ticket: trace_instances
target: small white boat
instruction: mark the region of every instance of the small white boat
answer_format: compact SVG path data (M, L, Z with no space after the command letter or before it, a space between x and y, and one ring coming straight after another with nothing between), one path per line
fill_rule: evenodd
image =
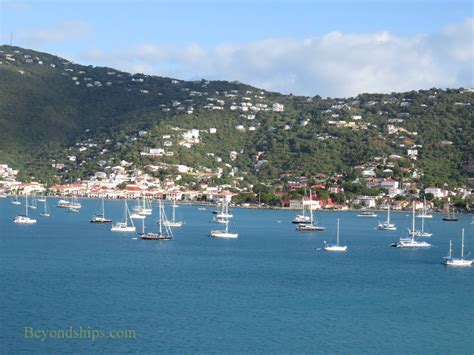
M14 218L13 222L19 224L33 224L37 223L37 220L32 218L28 216L28 197L29 196L25 195L25 215L18 215Z
M452 240L450 240L449 255L445 257L444 257L442 262L444 265L451 266L455 266L459 267L470 266L474 263L472 259L465 259L464 256L464 229L462 229L461 248L461 258L453 258L452 255Z
M216 218L215 221L217 222L225 225L225 229L223 230L211 230L210 235L211 237L220 238L236 239L240 235L237 233L230 233L228 227L230 220L231 217L223 217L221 218ZM229 215L228 210L228 204L224 202L223 203L223 214L225 214Z
M31 203L28 206L28 208L33 209L37 209L37 205L36 200L37 199L33 198Z
M377 217L377 214L373 212L369 211L363 211L356 215L359 217L365 217L372 218Z
M401 248L424 248L431 247L431 244L428 243L424 241L417 241L413 238L400 238L399 242L393 243L391 245L392 247Z
M206 211L206 208L204 207L198 207L197 210L202 211Z
M396 224L391 223L390 218L390 202L388 206L387 221L379 222L377 226L377 229L382 230L388 230L393 231L397 229L398 228L394 225Z
M297 225L296 230L296 231L303 232L317 232L324 231L326 228L322 226L315 224L314 225L313 217L313 213L311 209L310 210L310 214L309 219L310 217L309 223L301 223Z
M41 216L46 217L50 217L50 214L47 207L47 203L46 199L43 199L43 202L44 208L43 212L40 213Z
M130 219L132 225L128 225L128 221L130 213L126 200L124 200L124 218L122 222L117 222L111 227L111 231L116 232L125 232L127 233L136 231L136 228L133 223L133 220Z
M131 219L145 219L146 217L146 215L144 215L137 213L132 213L130 216Z
M15 196L13 200L11 202L12 204L17 205L21 205L21 203L18 199L18 196Z
M336 240L336 244L327 244L325 240L324 243L323 250L328 251L343 252L347 251L347 246L341 246L339 243L339 219L337 219L337 227Z
M415 217L425 219L429 219L433 218L433 215L429 214L426 207L426 198L424 198L423 208L422 213L419 214Z
M169 220L163 221L163 225L165 226L172 227L182 227L183 223L183 221L180 221L176 220L176 213L175 211L177 206L176 205L176 201L177 200L173 199L172 212L172 220ZM216 216L219 217L219 215Z
M408 229L408 235L414 237L431 237L432 235L432 233L425 232L424 227L424 219L422 219L422 226L421 230L417 230L415 224L415 206L413 202L412 215L412 228L410 229Z
M311 223L310 218L310 216L307 216L303 214L299 214L295 216L295 217L292 221L293 224L300 224Z
M147 196L143 195L142 204L140 205L138 200L138 204L133 208L134 214L140 214L138 215L148 216L152 215L152 209L148 202L147 203L146 197Z

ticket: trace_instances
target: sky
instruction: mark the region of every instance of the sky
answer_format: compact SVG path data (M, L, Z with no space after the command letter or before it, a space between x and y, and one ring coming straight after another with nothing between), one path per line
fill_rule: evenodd
M13 32L13 45L58 55L81 64L106 66L129 72L150 74L189 80L203 79L218 80L236 80L268 90L307 96L352 97L360 93L382 93L433 88L473 87L474 55L474 6L472 1L454 0L335 0L331 1L287 0L166 0L147 1L103 0L58 0L52 1L30 0L20 1L0 0L0 38L2 44L9 44Z

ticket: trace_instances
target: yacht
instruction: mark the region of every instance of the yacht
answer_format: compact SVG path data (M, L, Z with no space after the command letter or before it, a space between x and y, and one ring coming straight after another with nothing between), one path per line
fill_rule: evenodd
M101 207L101 213L99 214L94 214L90 221L90 223L99 224L107 224L112 223L112 220L108 218L105 217L105 206L104 199L102 196Z
M297 225L296 230L296 231L305 232L313 232L324 231L326 228L322 226L317 225L317 223L315 226L313 219L313 212L311 208L309 217L310 219L309 223L301 223Z
M362 211L356 215L359 217L367 217L372 218L377 217L377 214L371 211Z
M233 216L229 211L229 204L225 201L223 201L219 203L218 204L215 211L212 212L214 213L215 214L214 221L215 222L223 224L227 223L227 221L231 218L233 218ZM218 213L215 213L213 212L217 212Z
M431 244L428 243L424 241L416 241L413 236L412 238L400 238L399 242L393 243L391 245L392 247L403 248L424 248L431 247Z
M116 232L125 232L127 233L136 231L136 228L133 223L133 220L130 219L132 225L128 225L128 221L130 213L126 200L124 200L124 217L122 222L117 222L111 227L111 231Z
M327 244L325 240L323 250L328 251L344 252L347 251L347 246L341 246L339 243L339 219L337 219L337 225L336 240L336 244Z
M172 212L172 220L168 220L164 221L163 222L165 226L174 227L180 227L184 224L183 223L182 221L177 221L176 218L176 199L173 199ZM219 215L216 216L219 217Z
M43 200L43 205L44 207L43 212L40 213L41 216L45 217L49 217L50 215L50 214L47 207L47 202L45 198ZM39 198L38 201L40 201Z
M134 215L139 214L137 215L148 216L152 215L152 209L148 202L147 203L146 197L147 196L143 195L142 203L141 205L139 201L137 201L137 205L133 208Z
M18 199L18 196L15 196L13 200L11 202L12 204L17 205L21 205L21 203Z
M418 237L431 237L432 235L432 233L425 232L424 229L424 217L422 220L422 226L421 230L417 230L415 226L415 203L413 203L412 214L412 228L410 229L408 229L408 234L409 236Z
M424 219L427 218L433 218L433 215L429 214L426 207L426 198L424 198L423 208L422 213L419 214L415 217Z
M453 206L452 214L449 213L449 207L448 210L448 215L442 218L443 221L447 221L454 222L459 220L459 218L455 216L455 213L454 208Z
M163 205L160 199L159 202L159 219L158 221L159 229L158 233L145 233L144 220L142 220L142 232L140 234L141 239L146 240L170 240L174 237L171 228L165 224L167 220Z
M68 200L64 198L63 198L59 200L58 199L57 206L59 208L69 208L71 206L71 202Z
M215 221L219 223L224 224L225 226L224 230L211 230L210 235L211 237L222 238L226 238L233 239L238 238L239 234L237 233L233 233L229 232L229 228L228 227L230 220L233 216L233 215L228 212L228 205L229 204L224 201L222 203L223 206L221 210L217 214ZM217 216L221 215L222 216L218 217Z
M33 224L37 223L37 220L32 218L28 216L28 197L29 196L25 195L25 215L17 215L13 221L14 223L21 224Z
M28 206L28 208L33 209L37 209L37 207L36 198L33 198L31 203Z
M390 202L388 206L387 221L381 222L379 220L378 226L377 224L377 229L382 230L389 230L393 231L397 229L398 228L394 225L396 224L391 223L390 218L390 207L391 205Z
M449 255L445 257L444 257L442 262L444 265L451 266L471 266L474 260L470 259L465 259L464 256L464 229L462 229L461 248L461 258L453 258L452 255L452 240L450 240Z
M132 219L142 219L142 220L146 218L146 215L143 215L135 212L131 214L130 217Z

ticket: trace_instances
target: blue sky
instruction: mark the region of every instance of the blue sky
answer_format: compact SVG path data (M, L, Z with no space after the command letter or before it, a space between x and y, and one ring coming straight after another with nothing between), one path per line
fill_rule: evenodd
M355 94L360 91L373 92L419 89L434 86L472 86L473 6L470 1L407 1L262 1L114 1L110 0L80 1L3 1L1 3L1 43L9 43L10 32L14 32L14 44L63 56L84 64L105 65L125 70L190 79L200 78L238 80L273 90L298 94L344 96ZM401 76L409 75L414 79L397 81Z

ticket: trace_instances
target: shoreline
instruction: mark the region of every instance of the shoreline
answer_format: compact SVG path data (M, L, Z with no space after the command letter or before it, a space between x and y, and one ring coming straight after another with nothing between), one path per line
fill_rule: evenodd
M230 205L230 207L235 208L249 209L266 210L298 211L302 210L287 207L269 206L265 206L251 205L247 206L237 205ZM386 213L388 209L356 209L352 208L342 209L323 209L312 210L315 212L361 212L365 211ZM214 207L217 205L213 202L197 201L176 201L176 205L203 207ZM109 198L104 197L104 201L120 201L124 200L131 201L136 201L136 198ZM92 200L102 200L102 197L78 196L77 199ZM71 196L63 196L49 195L44 197L48 199L55 199L68 198ZM411 212L411 209L401 210L390 209L392 213L402 213ZM430 211L431 214L438 215L446 215L448 211ZM456 213L466 215L474 215L474 212L465 211ZM25 195L6 195L6 198L13 197L22 197ZM164 200L165 202L172 202L169 200Z

